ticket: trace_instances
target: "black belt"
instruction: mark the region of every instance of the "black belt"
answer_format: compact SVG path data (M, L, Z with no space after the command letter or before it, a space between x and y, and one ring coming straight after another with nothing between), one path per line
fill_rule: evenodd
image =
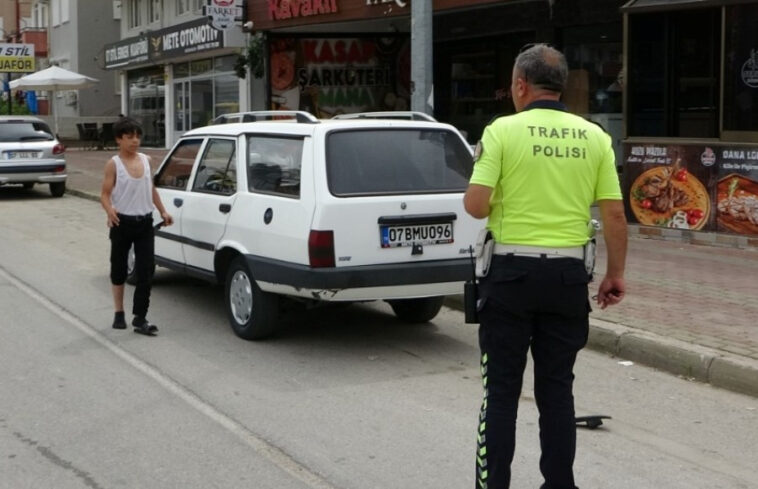
M117 213L119 220L138 222L145 221L152 218L152 213L143 215L128 215Z

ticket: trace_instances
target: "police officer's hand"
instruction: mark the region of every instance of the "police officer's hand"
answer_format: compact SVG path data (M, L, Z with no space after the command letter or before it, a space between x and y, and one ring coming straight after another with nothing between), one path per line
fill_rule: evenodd
M625 282L623 278L614 278L606 276L600 284L596 300L601 309L604 309L608 306L617 304L621 302L625 294Z

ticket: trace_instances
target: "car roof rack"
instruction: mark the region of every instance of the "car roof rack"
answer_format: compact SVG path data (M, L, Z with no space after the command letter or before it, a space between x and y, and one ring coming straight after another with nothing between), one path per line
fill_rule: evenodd
M364 112L358 113L340 114L333 116L333 119L398 119L422 121L437 122L435 118L423 112L417 111L385 111L381 112Z
M257 122L261 117L261 120L269 120L275 117L288 117L294 119L300 123L319 123L320 121L313 115L307 111L295 110L266 110L264 111L251 111L242 113L242 115L253 117L253 122Z

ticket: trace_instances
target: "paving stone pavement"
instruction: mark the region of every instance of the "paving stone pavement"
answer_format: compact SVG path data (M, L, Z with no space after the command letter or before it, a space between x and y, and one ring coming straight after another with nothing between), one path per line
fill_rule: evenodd
M627 296L621 304L604 310L596 308L591 315L590 347L666 370L720 387L758 396L758 253L758 249L711 246L656 239L632 231L630 240L626 275L628 288ZM72 149L67 152L69 194L98 200L104 164L116 151L91 151ZM157 168L168 150L162 149L144 149L152 158L153 169ZM597 276L602 277L605 264L605 247L599 239ZM460 307L460 297L446 301L451 307ZM591 294L596 294L597 281L590 286Z

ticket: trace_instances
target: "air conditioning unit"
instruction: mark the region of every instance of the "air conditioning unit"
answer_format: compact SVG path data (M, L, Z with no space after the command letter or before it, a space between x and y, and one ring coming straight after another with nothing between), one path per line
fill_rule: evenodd
M113 19L116 20L121 20L122 5L122 1L120 0L113 0Z

